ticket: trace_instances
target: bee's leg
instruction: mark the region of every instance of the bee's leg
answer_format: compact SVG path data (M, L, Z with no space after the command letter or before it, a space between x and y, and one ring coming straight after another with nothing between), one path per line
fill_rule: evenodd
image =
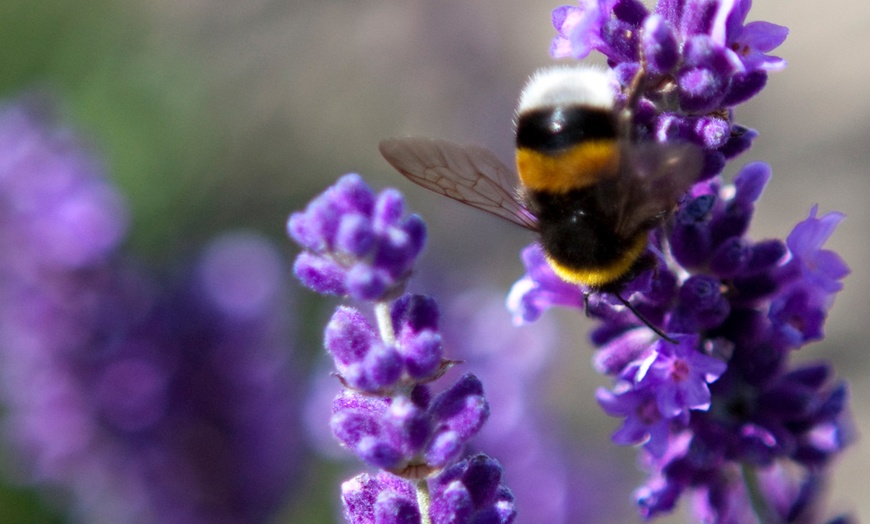
M630 140L636 139L634 128L634 116L642 94L644 84L647 80L647 71L646 58L641 45L639 51L639 68L632 79L626 91L626 101L624 106L620 113L621 127L624 134L623 139Z
M589 296L592 292L588 290L584 290L583 293L583 301L584 311L587 318L590 318L589 307Z
M676 341L664 333L661 329L654 325L639 312L634 307L629 301L622 297L620 293L616 292L615 295L625 307L626 307L642 322L659 336L663 339L672 344L677 344Z

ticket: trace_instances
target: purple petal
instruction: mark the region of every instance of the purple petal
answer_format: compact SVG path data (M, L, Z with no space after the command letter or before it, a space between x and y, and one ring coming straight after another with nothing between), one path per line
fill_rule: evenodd
M783 43L788 35L789 29L786 27L763 21L755 21L745 25L739 39L739 43L752 49L765 53L774 49Z
M294 263L294 274L301 283L315 292L331 295L347 295L347 289L345 285L346 269L330 258L319 256L306 252L301 252Z
M402 215L405 208L404 199L401 193L394 189L386 189L379 194L376 201L372 219L376 231L383 231L392 226L396 226Z
M643 25L641 45L650 72L656 74L662 74L670 72L677 64L680 58L678 41L672 26L662 17L658 15L652 15L645 20Z
M375 237L371 222L363 215L356 213L344 215L341 219L339 227L336 235L335 246L338 250L342 251L356 257L361 257L368 253L374 244Z
M734 180L735 189L736 189L735 199L739 201L748 203L758 201L772 174L772 170L768 164L761 162L752 162L743 167Z
M403 368L403 361L401 356L395 347L382 344L381 343L372 345L363 363L365 370L365 374L373 390L381 390L392 386L398 381L402 374Z
M362 361L372 345L378 338L376 333L363 314L352 307L340 306L333 315L325 330L324 345L337 361L345 365L355 362Z

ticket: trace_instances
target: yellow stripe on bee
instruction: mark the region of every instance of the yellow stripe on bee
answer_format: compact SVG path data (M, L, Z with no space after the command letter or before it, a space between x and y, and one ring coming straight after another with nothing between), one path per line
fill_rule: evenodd
M558 277L569 283L584 285L593 289L602 287L615 282L626 275L644 252L647 246L648 234L639 234L630 249L625 252L623 256L610 265L600 267L579 269L563 266L548 256L545 258Z
M619 163L619 150L614 140L586 140L566 150L554 155L527 148L517 149L517 168L521 182L527 189L552 193L563 193L592 186L604 176L616 174Z

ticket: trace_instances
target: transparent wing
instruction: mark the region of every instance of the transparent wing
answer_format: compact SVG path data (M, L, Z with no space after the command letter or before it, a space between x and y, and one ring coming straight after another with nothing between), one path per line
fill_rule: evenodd
M382 155L392 166L414 183L455 200L490 213L530 230L537 231L537 221L518 198L513 180L515 176L491 151L473 146L462 146L448 141L422 138L399 138L385 140L380 143L379 148Z
M609 199L613 204L615 234L628 238L636 235L638 231L651 228L661 222L674 210L680 198L698 178L703 165L703 152L697 147L688 143L676 144L665 144L651 142L625 144L621 145L621 171L614 184L602 184L613 188L611 195L602 195L602 199Z

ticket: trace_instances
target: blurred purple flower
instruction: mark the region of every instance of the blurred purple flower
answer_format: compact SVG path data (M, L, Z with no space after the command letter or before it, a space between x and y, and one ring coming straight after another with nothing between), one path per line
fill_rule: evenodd
M15 104L0 106L0 208L0 241L5 246L0 271L14 273L17 278L42 278L46 272L58 268L73 270L106 260L125 238L128 220L126 204L123 198L106 179L101 162L87 151L72 131L49 122L47 100L34 98Z
M26 481L70 492L77 515L89 522L259 522L272 515L287 495L299 459L294 416L296 405L284 312L287 306L282 264L274 246L252 234L230 234L212 243L190 273L178 282L163 286L117 250L125 232L125 207L86 150L33 107L11 105L0 111L0 286L0 395L5 406L3 427Z

